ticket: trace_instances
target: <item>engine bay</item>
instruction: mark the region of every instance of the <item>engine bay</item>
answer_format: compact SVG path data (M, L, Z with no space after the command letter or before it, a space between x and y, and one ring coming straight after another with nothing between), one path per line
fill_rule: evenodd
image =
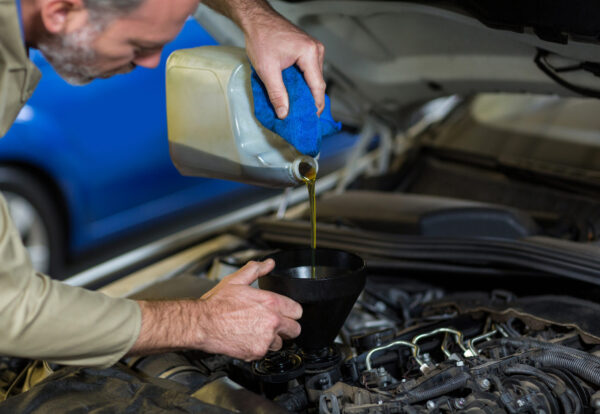
M600 413L600 277L598 188L578 181L571 169L551 170L562 178L548 182L548 165L532 172L529 165L506 163L507 157L494 161L462 151L448 151L430 130L426 145L408 152L389 174L362 177L343 191L328 191L318 199L317 247L353 253L366 261L366 284L339 331L314 330L310 336L336 338L332 344L315 349L302 349L293 341L284 342L283 349L252 362L198 351L182 351L127 359L109 372L58 367L54 380L14 397L13 401L57 401L58 384L71 396L80 394L84 380L103 405L115 389L123 390L120 412L135 406L143 395L159 406L170 406L186 398L192 412L222 413L376 414L399 413ZM230 225L223 233L192 248L104 287L104 293L148 300L200 297L226 275L233 273L250 260L259 260L279 250L287 251L311 245L311 227L306 205L287 209L286 194L277 198L277 214ZM24 374L22 360L5 382L12 385ZM322 311L324 321L332 317L330 312ZM154 274L151 284L141 276Z
M343 326L333 346L316 351L305 352L289 341L281 351L270 353L260 361L247 362L219 355L190 352L152 356L130 360L128 364L134 371L179 382L195 390L194 397L230 410L249 413L280 412L331 414L338 413L577 413L600 412L600 333L595 326L600 314L600 307L593 302L562 295L518 296L506 290L474 291L452 289L452 280L436 284L423 277L409 277L407 272L386 272L376 264L367 268L367 284ZM256 252L241 252L214 262L231 262Z
M557 221L539 219L542 215L519 208L518 203L498 203L472 198L455 199L431 190L411 195L400 190L382 191L381 182L363 182L362 189L327 195L318 200L318 247L354 252L366 261L366 284L331 346L306 350L289 340L279 352L271 352L259 361L247 362L218 355L190 352L140 358L127 363L133 370L153 377L167 378L186 385L197 399L232 411L253 413L272 412L335 414L440 413L600 413L600 306L596 300L600 292L600 260L595 245L578 241L594 241L594 237L572 237L573 232L554 232ZM285 219L264 217L230 230L243 241L244 247L214 257L211 265L196 269L195 276L211 278L233 272L249 260L258 259L277 249L293 249L310 244L310 224L305 211ZM314 332L310 334L328 336L331 332ZM332 317L324 310L322 318Z

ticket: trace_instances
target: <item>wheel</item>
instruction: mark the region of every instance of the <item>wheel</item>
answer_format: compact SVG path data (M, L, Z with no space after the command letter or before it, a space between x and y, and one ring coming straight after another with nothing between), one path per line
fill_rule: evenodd
M65 259L65 226L55 201L49 189L34 175L22 169L14 167L0 166L0 191L6 199L10 214L20 234L24 244L28 251L34 268L40 272L56 277L60 277L64 267Z

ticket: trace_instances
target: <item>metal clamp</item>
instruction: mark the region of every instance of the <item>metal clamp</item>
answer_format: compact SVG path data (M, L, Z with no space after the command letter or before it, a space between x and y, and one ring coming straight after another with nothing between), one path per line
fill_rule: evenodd
M443 328L439 328L427 333L425 333L415 336L412 341L413 344L416 344L423 339L429 337L434 336L441 333L452 334L454 337L456 342L463 351L467 351L467 349L464 345L463 340L463 335L460 331L449 328Z
M414 355L419 353L419 349L417 345L413 343L408 342L399 340L391 343L384 346L378 347L373 349L368 352L365 359L366 369L371 370L372 369L371 360L373 354L378 352L384 350L398 346L405 346L411 348Z
M464 351L462 352L467 352L468 350L464 345L463 340L463 336L462 332L449 328L439 328L430 332L424 333L416 336L412 339L412 343L416 345L420 341L425 338L429 337L434 336L441 333L445 333L446 335L442 343L442 350L446 356L450 357L450 353L446 347L446 343L448 335L449 334L453 335L457 344ZM430 366L421 359L419 354L420 348L418 347L415 349L413 349L413 356L420 365L421 372L425 372Z
M468 340L467 343L469 350L464 353L465 358L466 357L473 357L479 355L479 352L474 346L475 343L480 342L489 338L495 335L499 332L496 328L494 330Z

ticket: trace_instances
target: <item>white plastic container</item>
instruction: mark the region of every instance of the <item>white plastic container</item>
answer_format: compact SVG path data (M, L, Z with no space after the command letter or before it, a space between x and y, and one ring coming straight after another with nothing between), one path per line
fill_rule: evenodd
M266 186L279 187L293 186L303 181L302 171L308 168L317 168L317 162L311 157L303 155L281 137L263 127L255 117L250 80L251 70L244 49L222 46L208 46L191 49L178 50L168 58L166 72L166 84L168 135L171 157L178 170L185 175L219 178Z

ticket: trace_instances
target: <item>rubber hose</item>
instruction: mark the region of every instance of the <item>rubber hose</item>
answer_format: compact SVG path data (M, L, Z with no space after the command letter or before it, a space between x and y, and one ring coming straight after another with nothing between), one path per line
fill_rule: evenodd
M573 409L570 398L567 393L563 393L558 396L559 400L563 406L564 410L563 411L564 413L568 413L581 414L580 411L577 411Z
M532 359L547 366L552 366L569 370L590 382L600 386L600 357L595 356L583 351L561 345L553 344L526 338L502 338L490 341L481 345L482 348L492 347L496 344L503 345L508 345L516 347L537 348L546 351L537 354L539 355L532 354Z
M582 358L578 355L554 351L548 351L530 355L532 360L539 363L543 366L566 369L586 380L596 385L600 386L600 362L592 361Z
M582 413L582 405L578 395L572 390L568 387L566 391L569 396L575 407L574 412L576 413L574 414L578 414Z
M465 386L470 378L469 374L463 372L438 386L423 390L419 390L418 387L406 392L406 398L399 400L405 403L410 404L433 398L452 392Z
M522 364L518 364L504 370L504 373L509 374L521 374L534 376L544 382L553 392L558 382L558 380L545 373L537 368ZM566 392L558 395L557 396L563 407L563 412L568 413L580 414L580 410L573 409L570 399ZM565 391L569 390L565 385Z
M525 338L500 338L498 339L492 340L479 345L482 348L487 348L492 347L496 344L503 345L509 345L515 347L523 347L527 349L535 348L544 349L551 349L572 354L578 356L595 361L600 363L600 358L583 351L561 345Z

